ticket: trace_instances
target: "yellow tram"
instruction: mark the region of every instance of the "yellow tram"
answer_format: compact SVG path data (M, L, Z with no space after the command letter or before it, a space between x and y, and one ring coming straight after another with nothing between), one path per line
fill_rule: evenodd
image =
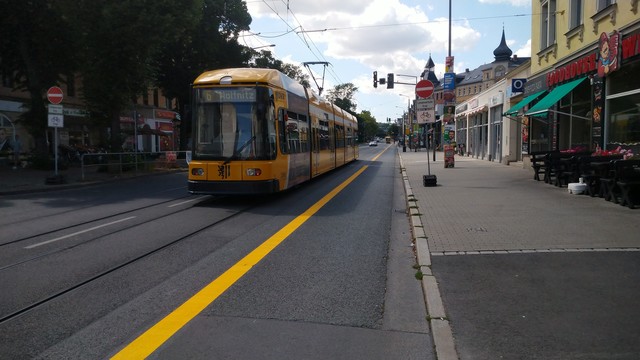
M211 71L201 74L193 83L192 120L192 159L189 164L188 191L195 194L265 194L285 190L357 159L357 120L353 116L327 101L277 70L252 68L236 68Z

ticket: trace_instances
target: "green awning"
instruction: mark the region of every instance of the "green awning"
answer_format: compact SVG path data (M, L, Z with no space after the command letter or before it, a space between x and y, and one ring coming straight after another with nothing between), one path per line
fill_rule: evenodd
M583 81L587 78L585 77L578 79L561 85L555 88L524 114L530 116L540 116L544 117L547 113L550 107L551 107L570 92Z
M530 103L547 90L543 90L528 96L509 109L509 110L504 113L503 112L503 116L512 116L517 115L518 111Z

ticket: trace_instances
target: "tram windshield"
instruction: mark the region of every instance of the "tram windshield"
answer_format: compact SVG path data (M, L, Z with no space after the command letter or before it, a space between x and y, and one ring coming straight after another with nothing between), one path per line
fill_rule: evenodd
M193 135L194 144L193 153L194 158L229 161L234 160L252 159L265 160L275 158L276 140L275 117L273 104L269 89L252 87L236 87L232 88L217 88L195 89L195 113Z

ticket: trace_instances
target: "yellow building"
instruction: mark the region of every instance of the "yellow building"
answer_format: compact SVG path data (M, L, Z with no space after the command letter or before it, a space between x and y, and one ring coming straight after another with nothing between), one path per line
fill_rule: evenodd
M619 147L632 150L636 154L640 153L640 84L637 80L640 76L640 31L639 0L532 0L531 75L526 82L524 96L528 101L519 114L528 118L530 144L523 144L523 151L575 149L593 151L599 148L611 150Z

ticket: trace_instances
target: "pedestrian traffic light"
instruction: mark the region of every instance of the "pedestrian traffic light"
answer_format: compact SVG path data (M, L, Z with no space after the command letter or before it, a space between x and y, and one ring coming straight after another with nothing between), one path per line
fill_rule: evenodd
M388 75L387 73L387 89L393 89L394 87L394 75L393 73L389 73Z
M377 75L377 71L373 71L373 84L374 88L377 88L378 80Z

